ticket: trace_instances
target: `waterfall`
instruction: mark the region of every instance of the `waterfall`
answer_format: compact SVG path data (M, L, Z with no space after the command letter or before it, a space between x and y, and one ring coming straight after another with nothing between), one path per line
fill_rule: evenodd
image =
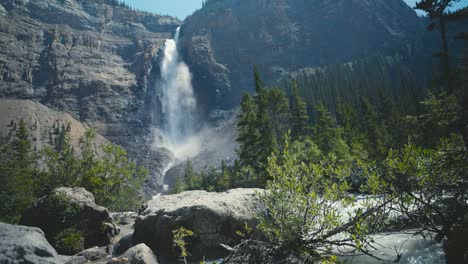
M180 34L180 26L176 31L174 38L166 40L163 54L164 56L161 62L161 81L162 93L161 97L163 121L161 131L165 140L164 144L170 150L179 158L186 158L195 155L200 147L195 135L195 114L197 105L192 86L192 77L187 65L181 60L177 46Z

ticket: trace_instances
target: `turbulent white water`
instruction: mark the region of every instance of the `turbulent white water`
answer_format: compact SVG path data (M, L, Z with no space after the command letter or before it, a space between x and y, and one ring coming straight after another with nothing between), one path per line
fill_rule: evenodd
M195 135L195 115L197 106L192 85L192 77L188 67L180 58L177 46L179 40L180 28L178 28L173 39L166 40L164 50L164 56L161 65L162 94L161 98L163 119L162 132L165 141L164 144L168 149L172 151L177 158L186 158L196 155L200 148L199 141Z

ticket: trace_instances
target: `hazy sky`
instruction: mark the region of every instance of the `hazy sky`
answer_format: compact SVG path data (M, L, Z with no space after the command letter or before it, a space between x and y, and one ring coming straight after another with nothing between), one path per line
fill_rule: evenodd
M197 9L201 7L202 0L123 0L128 4L138 9L155 13L162 14L166 14L177 17L183 19ZM455 8L458 8L468 6L468 0L462 0L456 4ZM418 0L403 0L411 6L414 6L414 3ZM395 1L393 0L387 0L390 1Z

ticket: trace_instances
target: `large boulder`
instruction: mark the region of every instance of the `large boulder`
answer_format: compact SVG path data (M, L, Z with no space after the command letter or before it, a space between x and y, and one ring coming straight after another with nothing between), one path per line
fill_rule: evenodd
M109 264L158 264L157 258L156 257L151 249L146 245L142 243L135 246L129 249L122 255L120 257L111 259L108 263Z
M70 188L62 187L55 190L48 195L40 199L27 209L21 218L21 224L25 225L38 227L43 230L47 238L60 253L65 254L74 254L79 252L86 248L97 246L105 246L111 243L112 238L118 233L118 229L112 222L108 211L106 208L96 205L93 195L83 188Z
M187 248L193 259L200 259L204 257L218 257L227 254L219 244L234 245L240 241L236 231L243 230L245 223L252 227L256 225L256 218L264 209L257 194L263 190L257 189L236 189L221 193L201 191L191 191L173 195L161 196L148 202L146 209L141 213L135 224L134 243L145 243L158 253L161 259L173 259L179 257L179 252L173 248L173 231L183 227L194 232L193 236L187 239L188 244Z
M66 257L58 255L56 251L49 243L46 239L43 232L39 228L12 225L0 223L0 263L10 264L11 263L33 263L37 264L74 263L83 263L87 260L79 257Z

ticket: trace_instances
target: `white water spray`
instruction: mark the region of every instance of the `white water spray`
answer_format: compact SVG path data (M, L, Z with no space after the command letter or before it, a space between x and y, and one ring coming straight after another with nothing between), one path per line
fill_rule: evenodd
M162 110L164 118L162 128L162 133L166 142L164 142L167 148L172 151L177 158L186 158L191 157L197 154L200 148L200 144L198 139L195 135L194 123L196 108L196 98L195 100L192 84L192 77L188 67L179 57L177 46L179 40L180 30L180 26L176 31L174 39L166 40L164 50L164 57L161 63L162 95L161 98L162 106Z

